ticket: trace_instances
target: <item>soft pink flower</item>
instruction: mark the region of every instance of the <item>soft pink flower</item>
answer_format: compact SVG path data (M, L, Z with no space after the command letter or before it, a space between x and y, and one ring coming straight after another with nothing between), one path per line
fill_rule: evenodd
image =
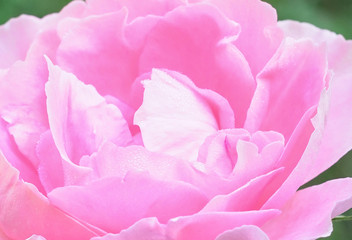
M89 0L72 2L60 12L40 19L22 15L0 27L0 173L0 239L114 239L125 240L146 239L174 240L285 239L312 239L327 236L332 232L331 219L352 207L352 179L339 179L298 191L301 186L328 168L352 148L352 43L341 36L308 24L286 21L277 23L276 12L271 6L258 0L208 0L204 1L168 0Z

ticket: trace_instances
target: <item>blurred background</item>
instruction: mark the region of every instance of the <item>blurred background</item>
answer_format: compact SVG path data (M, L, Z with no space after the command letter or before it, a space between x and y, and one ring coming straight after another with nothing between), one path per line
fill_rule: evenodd
M292 19L300 21L309 22L319 27L331 30L342 35L348 39L352 39L352 0L276 0L266 0L277 9L279 19ZM34 15L41 17L49 13L58 11L71 0L0 0L0 24L4 23L9 19L24 13ZM312 185L319 184L331 179L343 177L352 177L352 150L335 165L303 187L302 188ZM352 221L334 221L334 233L329 237L323 239L336 240L341 240L352 239ZM351 210L343 215L352 215Z

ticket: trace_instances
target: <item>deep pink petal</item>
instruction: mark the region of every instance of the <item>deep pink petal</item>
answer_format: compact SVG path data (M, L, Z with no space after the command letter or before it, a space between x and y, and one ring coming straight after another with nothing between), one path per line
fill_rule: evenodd
M120 111L117 107L111 104L107 104L105 99L97 93L96 89L90 85L86 85L81 82L72 74L66 72L55 66L48 59L49 75L49 82L45 85L45 90L47 97L47 108L50 127L55 143L62 158L68 161L78 162L83 155L90 154L96 151L103 142L108 140L123 146L131 142L132 140L127 124Z
M213 6L206 4L197 4L177 8L167 14L162 18L154 19L154 27L147 25L151 30L145 34L145 41L138 41L143 43L139 67L139 73L142 74L151 71L152 68L165 68L171 70L177 71L191 78L198 87L214 90L228 100L235 113L236 119L236 126L241 127L243 125L248 107L254 91L255 85L249 66L245 58L242 54L232 43L238 36L240 29L238 24L228 19ZM140 26L143 26L143 20L140 20ZM149 19L148 23L153 22ZM136 31L141 28L136 28Z
M143 81L145 89L144 94L143 104L136 112L134 121L141 129L144 144L148 150L165 153L182 158L195 160L198 153L198 149L206 137L215 132L222 127L231 127L233 123L233 114L226 100L212 91L198 89L190 80L183 76L177 74L177 80L165 72L154 69L150 80Z
M218 235L228 230L244 225L256 225L260 226L270 219L278 215L281 212L277 210L267 210L265 211L235 212L223 212L201 213L190 216L173 219L168 223L167 232L171 239L178 240L195 240L193 239L211 240L215 239Z
M165 229L164 225L161 225L156 218L146 218L137 222L126 230L122 230L119 234L108 234L102 237L95 237L90 240L137 240L135 239L142 240L149 240L153 239L162 240L167 240L167 237L165 235Z
M269 240L268 236L258 227L254 225L245 225L225 232L217 237L215 240Z
M347 178L343 179L333 180L317 186L312 187L299 191L286 203L282 209L282 214L266 223L262 228L272 240L281 239L279 240L304 239L314 239L322 237L326 237L330 235L332 231L332 225L331 218L332 218L346 211L352 207L352 179Z
M204 206L207 200L196 188L189 184L178 182L169 182L156 180L147 174L136 174L130 173L123 179L115 177L105 178L87 185L81 186L72 186L55 189L48 194L50 200L54 205L80 219L111 233L117 233L127 228L137 221L142 218L156 216L160 222L166 222L168 219L182 215L187 215L196 213Z
M251 131L262 130L274 130L283 134L286 140L288 140L296 126L306 111L311 107L317 105L320 95L325 83L324 82L327 71L327 64L325 50L320 46L315 46L310 40L300 40L286 39L278 51L257 77L258 84L246 120L245 127Z
M38 234L48 239L58 240L65 239L88 239L98 235L50 204L46 198L32 185L24 182L18 179L19 172L11 166L1 155L0 157L0 171L2 174L2 180L0 184L0 227L9 238L14 239L26 239L34 234Z

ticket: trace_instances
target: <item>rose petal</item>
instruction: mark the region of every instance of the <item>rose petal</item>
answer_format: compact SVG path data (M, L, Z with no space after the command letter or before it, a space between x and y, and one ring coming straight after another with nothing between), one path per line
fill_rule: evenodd
M34 234L39 234L46 238L55 240L64 239L89 239L97 234L62 212L50 204L46 198L32 185L24 182L18 179L19 173L0 154L0 171L2 174L2 180L0 183L0 227L9 238L14 239L25 239Z
M306 111L311 107L317 104L319 100L321 92L324 86L324 80L327 73L327 63L324 49L320 46L315 46L310 40L300 40L286 39L283 43L278 51L257 77L258 84L246 119L245 128L251 131L262 130L274 130L283 134L288 140L296 126Z
M202 210L201 212L213 212L217 211L224 212L247 211L256 210L260 209L263 204L270 196L263 194L265 189L269 184L277 175L282 173L283 169L281 168L272 171L264 175L254 178L245 185L226 195L218 195L211 199L207 204Z
M162 71L154 69L150 80L143 82L145 89L143 103L141 107L136 111L134 121L141 129L143 141L146 148L151 151L155 151L186 159L195 160L197 155L198 149L206 137L213 133L221 127L230 127L233 117L232 112L224 98L209 90L201 90L194 86L190 80L183 76L176 79Z
M33 235L30 237L26 239L29 240L45 240L47 239L42 236L38 235Z
M133 225L127 229L123 230L118 234L108 234L102 237L95 237L90 240L137 240L135 239L142 240L149 240L153 239L158 240L167 240L167 237L165 235L165 230L163 225L159 224L158 220L155 218L146 218L137 222Z
M62 158L68 161L78 162L81 156L95 152L104 141L109 140L119 145L126 145L132 141L128 126L120 111L116 106L106 103L105 99L99 95L93 86L84 84L78 80L75 76L66 72L55 66L48 59L49 77L49 81L46 85L45 90L47 97L47 108L50 128L56 145Z
M227 18L214 7L208 4L197 4L177 8L167 14L163 17L153 21L155 26L151 27L147 25L151 30L146 33L145 39L140 58L139 71L140 74L151 71L152 68L165 68L171 70L177 71L188 76L199 87L213 90L226 98L229 102L235 113L237 127L242 127L244 122L247 110L255 87L255 83L246 60L242 54L231 42L236 39L240 31L239 25ZM142 19L140 24L143 27Z
M38 176L36 170L28 159L20 153L13 139L10 135L7 130L6 125L3 120L0 119L0 148L4 156L9 159L9 163L19 171L19 175L21 179L36 186L40 192L44 192L43 186L41 184Z
M36 35L39 31L40 27L40 21L37 17L24 15L21 15L20 17L12 19L5 24L0 27L0 55L2 56L0 60L0 68L7 68L19 60L23 60L26 58L27 52L32 42Z
M82 186L70 186L61 188L57 188L48 194L50 201L55 205L76 217L111 233L117 233L130 226L138 220L145 217L156 216L161 222L165 222L169 219L181 215L188 215L198 212L205 204L207 200L196 188L189 184L178 182L168 182L155 180L146 174L135 174L131 173L123 179L115 177L103 178L90 184Z
M60 22L58 29L59 35L61 38L61 43L57 52L57 61L59 66L63 69L74 74L79 79L85 83L94 85L98 92L102 95L109 95L114 96L126 103L129 92L129 88L133 81L137 76L137 55L128 45L124 37L123 30L126 19L126 9L120 11L98 16L93 15L82 19L76 19L68 18Z
M237 240L269 240L268 236L258 227L253 225L245 225L225 232L218 236L215 240L232 240L236 239Z
M204 2L208 2L217 6L226 16L240 24L241 28L241 32L238 38L233 44L242 52L249 64L252 71L253 76L256 76L262 69L273 55L281 43L283 34L277 25L277 17L276 10L269 4L265 2L257 0L207 0Z
M36 156L35 149L36 144L41 134L48 129L48 124L45 106L45 102L44 85L48 78L48 74L44 58L43 57L37 61L17 61L9 70L5 76L4 75L0 82L0 116L8 123L8 131L13 137L21 153L29 159L35 168L38 164L38 160Z
M181 217L171 220L168 224L167 229L167 233L172 239L177 240L195 240L193 239L212 240L217 236L225 231L244 225L257 225L259 226L263 224L280 213L280 211L276 210L260 210L262 211L240 212L221 212L201 213L190 216L185 217Z
M141 146L137 146L119 147L107 141L98 151L97 153L89 157L83 157L80 162L80 166L87 166L92 168L99 177L110 177L114 176L124 178L129 171L146 171L154 178L159 180L174 181L178 180L183 181L191 181L194 175L194 171L188 161L172 157L158 153L154 153L150 152Z
M293 239L316 239L322 237L326 237L330 235L332 231L332 224L331 219L352 207L352 179L347 178L345 179L339 179L330 181L323 184L298 191L284 206L282 209L282 214L267 222L262 228L268 235L270 239L290 240ZM286 226L284 227L277 227L279 226Z
M138 17L149 15L163 15L168 12L180 5L186 4L181 0L170 0L166 1L154 0L143 1L135 0L87 0L87 8L86 13L87 15L92 14L101 14L113 12L117 11L124 7L128 8L128 23Z
M84 184L90 181L95 177L92 169L85 167L78 166L69 161L64 160L60 155L57 149L50 131L46 131L48 132L43 133L37 146L37 154L40 161L38 168L38 172L41 182L45 189L47 193L55 188L60 187L71 185L79 185Z

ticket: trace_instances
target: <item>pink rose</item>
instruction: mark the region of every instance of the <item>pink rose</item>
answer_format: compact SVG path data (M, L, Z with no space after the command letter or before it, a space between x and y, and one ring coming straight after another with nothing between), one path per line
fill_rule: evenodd
M59 13L40 18L21 16L0 27L0 150L0 239L80 239L157 240L312 239L330 235L332 228L331 219L352 207L352 179L339 179L298 191L299 187L327 169L352 148L352 43L341 36L308 24L286 21L277 23L276 12L271 6L258 0L209 0L203 1L163 0L89 0L72 2Z

